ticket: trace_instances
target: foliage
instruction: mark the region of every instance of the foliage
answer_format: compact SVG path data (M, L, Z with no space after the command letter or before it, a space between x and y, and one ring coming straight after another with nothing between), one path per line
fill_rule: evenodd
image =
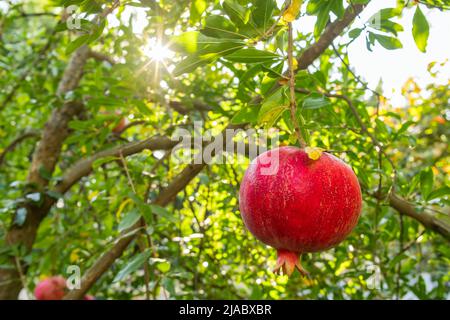
M326 252L305 255L303 263L311 278L276 276L270 271L275 263L275 251L261 244L245 228L239 214L238 189L247 164L240 162L205 167L166 207L148 204L186 167L158 151L146 150L126 158L112 156L95 161L91 174L85 176L64 195L56 192L50 187L41 189L27 183L27 177L37 144L36 137L24 140L0 162L0 265L7 268L10 256L17 256L29 266L25 284L31 292L40 276L66 273L68 265L78 265L83 273L121 237L120 233L144 217L145 225L123 255L89 291L96 296L114 299L143 298L147 290L151 298L266 299L363 299L407 297L448 299L450 276L450 250L447 240L389 206L388 195L393 189L419 212L428 212L445 223L449 223L449 172L448 155L450 82L422 88L412 79L404 85L403 94L409 100L406 107L395 106L380 93L369 90L350 68L346 48L356 37L366 37L368 51L378 44L388 50L401 48L398 32L411 32L419 50L426 52L429 25L422 11L425 7L446 9L446 1L398 1L397 8L384 8L360 28L346 28L333 51L330 46L308 69L296 70L295 87L304 90L296 93L298 118L310 145L328 150L350 164L358 176L364 195L364 208L358 226L344 243ZM69 123L71 133L64 142L57 166L52 173L40 168L40 175L55 185L76 161L131 141L144 140L154 136L171 136L177 126L193 130L194 121L204 121L204 129L210 129L216 134L230 122L280 130L281 144L297 144L289 111L289 92L286 80L287 60L286 22L279 18L285 8L273 0L193 0L188 7L185 1L124 1L107 17L94 20L111 1L54 0L50 1L15 1L0 9L0 153L4 152L16 136L31 130L42 132L52 113L69 101L81 101L85 106L83 114ZM343 18L350 5L344 0L323 1L310 0L303 3L300 14L316 17L314 33L296 33L294 53L298 56L324 35L328 22ZM5 238L11 225L23 226L28 216L23 203L42 207L47 197L57 199L49 214L41 223L33 249L29 252L20 245L8 246ZM87 43L95 51L113 58L117 63L88 59L79 87L61 96L57 94L59 84L71 55ZM70 30L60 20L62 7L77 4L82 30ZM154 43L168 44L173 54L168 60L145 54ZM120 120L117 111L135 124L121 134L111 132ZM404 26L395 21L407 10L415 10L412 25ZM381 288L370 289L374 267L381 270ZM139 24L145 23L141 34L134 31L141 27L130 16L130 11L142 15ZM435 77L442 65L432 62L428 70ZM362 127L343 95L349 98L367 132ZM183 106L183 112L172 107L174 101ZM370 1L350 1L355 5Z

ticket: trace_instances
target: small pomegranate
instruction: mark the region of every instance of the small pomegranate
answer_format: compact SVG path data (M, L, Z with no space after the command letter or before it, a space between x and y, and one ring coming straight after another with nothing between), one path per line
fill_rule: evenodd
M65 294L66 284L66 280L61 276L54 276L45 279L38 283L35 289L35 296L37 300L61 300Z
M43 280L39 282L35 289L35 294L36 300L62 300L66 292L67 287L65 278L62 276L53 276ZM95 297L91 295L85 295L82 300L95 300Z
M255 237L264 243L277 249L278 256L275 271L290 275L296 269L303 275L307 274L300 264L300 257L303 253L320 251L328 249L343 241L356 225L360 214L362 203L362 198L359 184L356 176L350 167L342 161L331 154L325 153L310 158L304 150L294 147L281 147L265 152L254 159L245 173L240 189L240 209L243 220L246 226Z

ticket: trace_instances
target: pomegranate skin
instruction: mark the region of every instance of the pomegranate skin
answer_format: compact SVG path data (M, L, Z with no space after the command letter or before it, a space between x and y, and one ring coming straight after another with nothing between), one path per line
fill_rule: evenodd
M303 253L320 251L328 249L343 241L356 225L361 212L362 200L360 187L356 176L350 167L342 161L331 154L323 153L318 160L311 160L303 150L295 147L282 147L265 152L254 159L245 173L240 189L240 207L241 215L246 226L255 237L264 243L277 249L279 257L278 268L286 260L293 260L287 256L290 252L298 256ZM278 169L274 175L263 175L261 168L267 168L270 157L279 159ZM299 264L296 268L303 273Z
M37 300L62 300L65 293L66 284L66 280L61 276L54 276L43 280L39 282L35 289L35 296Z

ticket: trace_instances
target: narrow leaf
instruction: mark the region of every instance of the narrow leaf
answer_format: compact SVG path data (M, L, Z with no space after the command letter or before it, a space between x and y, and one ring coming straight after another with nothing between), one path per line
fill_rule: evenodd
M412 32L416 45L420 51L425 52L426 52L426 50L429 34L429 25L427 20L420 8L418 4L413 18L413 25Z
M117 282L122 280L123 279L129 274L137 270L150 258L151 254L150 248L136 255L123 269L120 270L120 271L116 276L113 281L113 282Z

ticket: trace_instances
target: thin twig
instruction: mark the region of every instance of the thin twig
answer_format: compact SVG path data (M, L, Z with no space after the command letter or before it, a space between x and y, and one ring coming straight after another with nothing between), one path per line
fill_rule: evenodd
M337 94L326 92L318 91L322 94L327 97L340 99L345 101L356 120L361 128L362 133L366 134L371 140L374 146L378 148L377 152L381 152L385 158L390 164L393 170L392 185L395 185L397 174L395 165L391 158L386 154L384 145L379 142L375 135L370 132L369 129L362 119L353 103L351 99L345 95ZM307 94L311 94L312 92L308 90L300 88L296 88L295 91L299 93ZM392 187L389 192L389 193L393 192Z
M293 32L292 23L288 23L288 54L289 76L290 100L290 109L291 119L293 123L296 136L302 148L306 148L306 142L302 136L299 123L296 115L297 107L295 92L295 71L293 65Z
M127 177L129 183L132 189L134 194L136 194L136 190L133 182L130 175L125 158L124 157L122 151L120 151L120 158L125 170Z
M444 11L445 10L450 10L450 6L444 5L442 5L442 6L426 2L426 1L421 0L417 0L417 2L427 6L430 7L436 8Z
M36 138L40 137L40 132L33 130L31 131L25 132L17 137L7 146L5 148L0 154L0 166L2 165L4 161L7 154L8 153L14 150L20 143L29 138Z
M332 42L331 44L331 48L332 46L333 50L339 59L350 73L352 74L355 80L361 84L364 88L364 89L368 90L374 94L377 97L378 101L380 97L384 97L383 95L375 90L374 90L367 86L369 85L361 79L360 76L356 75L349 65L343 58Z

